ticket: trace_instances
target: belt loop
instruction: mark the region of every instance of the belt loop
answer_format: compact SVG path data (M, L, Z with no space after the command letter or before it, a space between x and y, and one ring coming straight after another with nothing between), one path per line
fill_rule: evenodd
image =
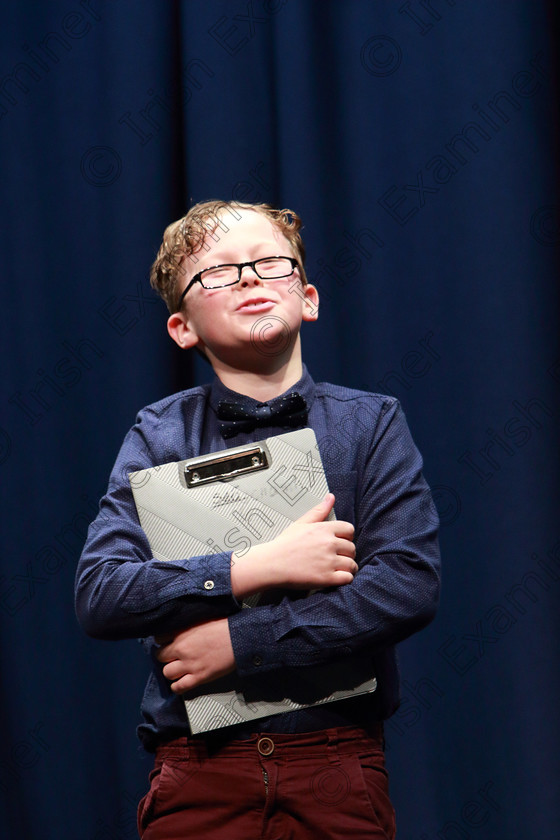
M338 737L336 729L327 729L327 736L328 740L327 749L327 754L330 765L331 764L339 765L341 762L338 751Z

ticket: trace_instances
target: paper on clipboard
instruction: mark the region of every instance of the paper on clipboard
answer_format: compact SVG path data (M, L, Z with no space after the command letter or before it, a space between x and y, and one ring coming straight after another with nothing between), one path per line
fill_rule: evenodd
M203 456L135 472L129 476L140 522L148 538L154 557L160 560L175 560L233 550L239 551L273 539L289 525L322 500L328 489L314 431L306 428ZM369 657L359 662L353 657L345 661L297 670L295 697L286 697L277 677L266 677L266 686L262 680L242 680L234 674L205 685L196 693L185 694L185 704L191 730L195 734L267 716L375 691L376 685ZM243 607L255 606L264 599L269 603L271 594L265 593L244 600ZM282 595L301 597L295 592L283 591ZM211 576L211 560L209 556L209 580Z

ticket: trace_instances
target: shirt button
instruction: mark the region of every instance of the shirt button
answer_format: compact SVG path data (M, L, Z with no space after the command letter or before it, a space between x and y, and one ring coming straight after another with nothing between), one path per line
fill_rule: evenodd
M256 656L253 656L252 661L254 666L261 666L263 663L262 657L258 655L254 655Z
M215 586L214 581L210 580L208 580L204 582L204 588L207 590L212 590L214 587Z

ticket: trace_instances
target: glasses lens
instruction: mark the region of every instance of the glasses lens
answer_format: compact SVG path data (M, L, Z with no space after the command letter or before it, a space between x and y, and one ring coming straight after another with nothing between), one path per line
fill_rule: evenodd
M271 258L266 258L256 261L255 266L256 271L259 276L264 279L274 279L289 276L293 271L293 267L290 259L286 257L273 257Z
M235 284L239 281L239 272L238 265L234 264L227 264L205 269L200 274L200 279L203 287L207 289L212 289ZM289 276L293 273L293 267L291 259L287 257L271 257L258 260L254 263L256 273L262 279L277 279Z
M233 284L238 281L238 269L236 265L223 265L216 267L207 269L202 271L200 279L203 287L208 289L217 288Z

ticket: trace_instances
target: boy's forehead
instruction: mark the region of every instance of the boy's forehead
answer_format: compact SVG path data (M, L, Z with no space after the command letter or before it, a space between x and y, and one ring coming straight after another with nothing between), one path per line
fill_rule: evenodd
M205 237L198 253L199 258L205 254L226 254L239 248L257 248L261 245L268 244L285 248L291 245L281 232L268 217L256 211L244 209L237 209L234 217L230 212L221 211L215 229L209 228L209 232Z

